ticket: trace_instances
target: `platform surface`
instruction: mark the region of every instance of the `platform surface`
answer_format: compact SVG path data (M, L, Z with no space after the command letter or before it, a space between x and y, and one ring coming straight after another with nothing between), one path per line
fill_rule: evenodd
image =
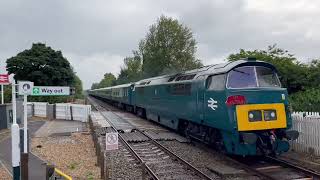
M29 179L45 179L45 173L46 167L45 162L42 161L42 160L30 153L29 156ZM0 159L1 161L12 174L11 155L11 137L8 137L8 138L0 142ZM36 131L46 122L42 121L34 121L28 123L28 127L30 135L31 136L33 136L35 131ZM19 126L22 127L24 126Z

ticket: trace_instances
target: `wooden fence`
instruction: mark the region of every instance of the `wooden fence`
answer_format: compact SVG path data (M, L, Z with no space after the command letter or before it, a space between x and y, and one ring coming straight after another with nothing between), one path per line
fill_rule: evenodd
M311 114L303 113L306 115L301 115L301 113L299 114L292 114L293 125L292 129L299 131L299 138L291 143L292 149L298 152L307 153L315 155L320 156L320 118L319 113L315 114Z

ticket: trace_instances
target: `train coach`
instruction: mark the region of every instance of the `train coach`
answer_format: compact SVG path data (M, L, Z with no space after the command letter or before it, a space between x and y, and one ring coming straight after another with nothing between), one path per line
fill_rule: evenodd
M289 106L287 90L281 87L276 68L271 64L253 59L246 59L228 63L212 65L189 71L146 79L133 83L89 91L89 94L110 101L117 103L118 106L134 112L149 119L176 130L188 136L205 142L229 154L244 155L280 154L289 150L289 140L295 140L298 136L298 132L291 130L292 122ZM118 97L111 92L119 91Z

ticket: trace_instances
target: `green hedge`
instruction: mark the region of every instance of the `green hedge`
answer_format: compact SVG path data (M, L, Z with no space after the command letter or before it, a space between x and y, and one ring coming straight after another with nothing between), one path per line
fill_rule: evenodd
M296 93L291 94L289 97L290 101L293 111L303 111L316 112L320 112L320 88L311 88L304 91L300 91Z

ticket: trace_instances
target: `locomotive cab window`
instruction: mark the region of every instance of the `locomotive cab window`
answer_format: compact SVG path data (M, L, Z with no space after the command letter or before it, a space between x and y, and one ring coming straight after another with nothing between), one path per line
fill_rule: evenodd
M215 75L208 77L207 81L206 86L208 90L224 90L225 88L225 83L226 75L224 74L218 74L220 75Z
M244 67L239 67L234 69L229 72L228 77L227 87L230 88L247 88L268 87L281 87L278 77L275 71L269 68L261 66L242 66Z

